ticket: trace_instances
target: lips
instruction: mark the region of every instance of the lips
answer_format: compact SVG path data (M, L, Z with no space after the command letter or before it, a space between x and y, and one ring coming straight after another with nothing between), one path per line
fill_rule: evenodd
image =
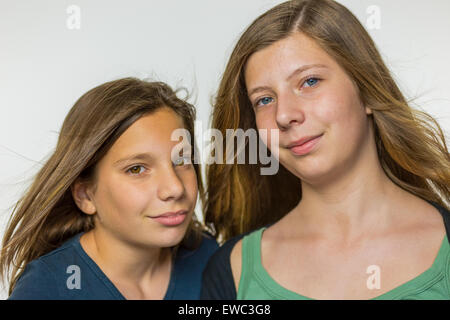
M287 148L291 150L291 152L295 155L305 155L309 153L316 145L320 140L323 134L319 134L321 135L310 136L304 137L288 145Z
M180 211L172 212L167 212L163 214L153 217L151 218L166 217L172 217L178 215L185 214L188 212L185 210L178 210Z
M163 214L153 217L149 217L154 220L158 222L163 225L168 226L175 226L179 225L183 223L187 216L188 211L186 210L178 210L180 211L172 212L167 212Z

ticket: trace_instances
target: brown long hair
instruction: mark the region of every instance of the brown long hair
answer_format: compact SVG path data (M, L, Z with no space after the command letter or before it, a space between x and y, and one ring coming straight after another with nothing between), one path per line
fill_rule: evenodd
M124 78L102 84L92 89L79 98L64 120L55 151L36 176L30 188L15 206L4 235L0 260L0 276L4 279L10 274L9 294L11 294L16 282L27 263L51 251L79 232L85 232L94 228L94 219L92 215L85 214L76 206L71 193L71 186L77 178L90 179L97 164L123 132L142 116L151 113L164 106L169 107L182 118L186 129L194 140L195 107L176 96L177 92L172 90L168 85L160 82L149 82L133 78ZM199 237L201 226L194 217L181 244L188 247L195 246ZM193 162L197 176L200 199L204 200L204 192L199 164ZM195 149L195 141L191 141L191 146Z
M256 128L255 117L247 93L244 76L245 65L252 54L296 32L301 32L312 39L342 67L358 86L362 102L372 109L376 143L380 162L387 176L400 187L424 199L433 201L449 209L450 189L450 159L443 132L438 124L430 115L411 108L397 86L370 36L355 16L341 4L331 0L297 0L282 3L259 16L244 32L234 48L223 75L213 107L212 126L224 133L226 129L243 129ZM301 198L301 181L281 166L278 174L271 176L260 176L260 165L236 164L231 165L213 164L206 167L207 198L204 206L205 222L213 225L218 238L223 240L277 221L297 205Z

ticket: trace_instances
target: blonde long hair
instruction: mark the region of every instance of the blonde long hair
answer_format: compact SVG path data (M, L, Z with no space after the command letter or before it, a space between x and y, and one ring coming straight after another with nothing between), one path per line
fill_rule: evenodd
M224 133L226 129L256 129L255 117L245 87L244 71L246 63L252 54L296 32L301 32L312 39L342 67L358 86L361 101L372 109L376 143L380 162L387 176L400 187L424 199L435 202L447 208L450 197L450 159L443 131L435 120L428 114L411 108L397 86L370 36L355 16L341 4L330 0L296 0L280 4L261 15L245 30L234 48L223 75L213 107L212 126ZM259 175L260 165L236 164L213 164L206 167L207 199L204 207L205 222L213 225L218 238L223 240L255 229L278 220L291 210L301 199L301 181L281 166L278 174L271 176ZM248 142L244 151L248 152Z
M94 228L94 219L92 215L85 214L76 206L71 193L71 186L77 178L92 179L95 166L124 131L142 116L151 113L164 106L169 107L179 115L190 134L194 139L194 130L195 110L193 106L177 97L175 92L166 84L159 82L149 82L133 78L125 78L105 83L85 93L74 105L64 120L55 151L36 176L30 188L15 206L3 238L0 262L0 276L4 279L10 276L9 289L10 295L26 264L51 251L79 232L85 232ZM201 225L195 220L195 216L182 242L183 246L192 247L198 244ZM203 202L204 192L199 164L193 163L197 176L200 198ZM193 149L196 141L191 141Z

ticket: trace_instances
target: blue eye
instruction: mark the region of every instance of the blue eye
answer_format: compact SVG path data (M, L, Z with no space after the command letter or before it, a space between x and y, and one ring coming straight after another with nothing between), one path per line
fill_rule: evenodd
M259 104L266 105L270 103L273 102L274 99L270 97L263 97L263 98L258 100L256 103L256 105L261 105Z
M309 78L305 81L303 86L307 85L308 87L312 87L316 85L319 81L319 79L317 78L311 77L313 78Z
M173 162L175 166L183 166L190 165L192 161L190 156L185 156L183 157L178 159Z

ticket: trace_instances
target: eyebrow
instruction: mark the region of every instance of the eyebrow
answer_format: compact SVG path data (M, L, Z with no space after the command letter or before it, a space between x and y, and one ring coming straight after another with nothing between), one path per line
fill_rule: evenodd
M307 70L313 68L328 68L326 65L322 64L312 64L308 65L305 65L298 68L291 73L286 79L288 81L289 81L295 76L302 73ZM267 90L271 90L272 89L268 86L261 86L259 87L254 88L249 92L248 96L250 96L255 93L261 91Z
M116 166L120 165L125 162L138 160L149 161L149 162L153 160L154 158L153 156L147 153L137 153L139 154L134 154L130 156L123 158L114 162L114 166Z
M114 166L119 166L125 162L129 162L139 160L144 161L151 162L155 161L155 157L149 153L136 153L118 160L113 163ZM183 154L190 155L191 155L191 151L189 148L189 151ZM185 145L190 148L190 144Z

